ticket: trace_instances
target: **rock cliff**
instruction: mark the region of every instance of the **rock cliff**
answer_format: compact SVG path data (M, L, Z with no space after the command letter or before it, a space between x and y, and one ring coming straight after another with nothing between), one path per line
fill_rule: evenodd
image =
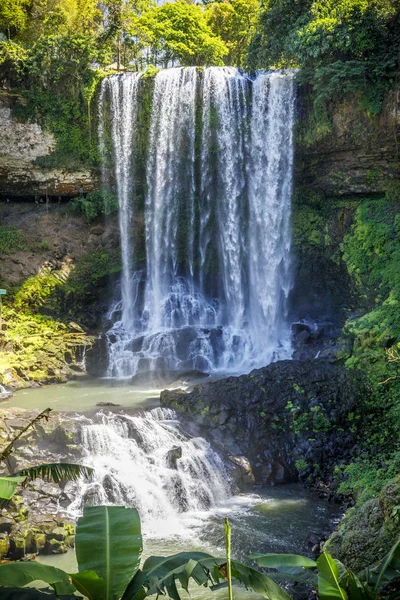
M23 197L72 197L84 192L91 191L97 187L99 182L97 173L93 169L85 167L72 171L62 168L45 168L37 163L38 159L51 155L56 150L56 141L54 135L42 129L37 123L19 122L12 114L13 94L3 90L0 95L0 198Z
M368 115L356 98L350 101L335 104L330 110L329 118L330 122L318 131L318 125L315 119L313 106L307 97L305 90L300 90L298 108L298 122L296 134L296 149L295 176L296 186L305 188L329 197L378 194L384 192L389 181L400 179L400 91L396 90L388 94L383 104L381 113L377 115Z

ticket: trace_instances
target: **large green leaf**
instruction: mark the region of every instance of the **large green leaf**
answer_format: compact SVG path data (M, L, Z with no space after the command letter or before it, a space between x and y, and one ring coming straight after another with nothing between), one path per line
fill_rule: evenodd
M249 557L261 566L272 568L289 567L315 568L317 565L315 561L309 558L300 555L286 554L271 554L273 553L266 554L252 553Z
M9 477L0 477L0 498L6 500L10 500L14 494L18 486L26 480L26 476L11 476Z
M343 600L347 600L347 592L339 585L339 569L333 558L328 553L324 552L317 560L318 574L318 591L320 600L333 600L338 599Z
M33 581L39 580L49 584L59 593L68 594L75 592L76 588L70 583L70 579L68 574L62 570L51 566L35 562L19 562L0 565L0 586L17 586L22 587Z
M161 557L153 556L148 558L144 563L141 576L142 585L148 596L155 594L165 594L174 599L179 600L180 596L176 586L176 581L179 581L184 590L188 591L189 581L191 577L198 585L218 584L222 578L221 574L218 569L219 565L224 564L227 559L217 559L208 554L200 552L185 552L167 557ZM131 585L129 591L131 595L123 598L126 600L133 597Z
M249 557L261 566L269 568L277 569L278 572L274 572L268 573L270 578L277 582L288 582L301 583L317 586L317 576L309 569L316 567L316 562L311 559L300 555L284 554L274 554L270 553L266 554L252 553Z
M86 466L72 463L52 463L48 464L43 464L23 469L13 475L23 475L29 480L33 480L39 477L48 481L52 481L57 484L64 480L75 481L81 477L89 478L94 471L94 469Z
M191 553L181 553L168 557L151 557L145 561L142 572L138 573L128 588L122 600L142 600L145 591L145 596L164 594L175 600L181 600L180 592L175 583L179 582L184 590L188 591L190 578L199 585L210 586L214 589L221 587L221 580L225 586L226 568L226 558L216 558L202 552L193 552ZM232 575L235 583L242 583L245 587L261 594L269 600L291 600L287 593L281 588L268 576L248 566L236 561L232 561Z
M1 600L57 600L58 597L54 591L48 588L43 589L27 588L4 587L0 587L0 596ZM62 595L63 600L77 600L77 596L73 595Z
M400 537L385 557L375 568L370 570L369 581L374 584L374 590L376 591L388 583L393 579L396 579L400 577Z
M105 582L93 571L82 571L78 573L70 574L71 580L79 592L90 600L101 600L104 596Z
M365 587L363 584L352 571L347 571L347 577L346 588L348 592L349 596L351 600L372 600L376 599L376 595Z
M130 581L138 570L142 548L142 540L139 516L136 509L113 506L100 506L96 507L86 507L82 517L78 520L76 532L76 554L80 573L87 570L94 571L104 582L104 600L115 600L121 597Z
M270 600L291 600L290 596L268 576L253 568L236 561L232 561L232 576L241 583L245 585L245 587L252 590L257 593L261 594Z

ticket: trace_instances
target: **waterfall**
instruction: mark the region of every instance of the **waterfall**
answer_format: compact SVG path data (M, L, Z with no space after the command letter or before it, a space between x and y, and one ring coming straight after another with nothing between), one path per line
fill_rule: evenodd
M288 295L291 287L290 266L290 254L291 238L290 223L293 157L294 89L293 82L280 72L260 73L253 83L253 94L251 124L251 138L249 175L249 217L248 237L249 259L249 329L256 353L266 356L277 348L280 342L286 342L288 353L290 348L289 333L285 326L285 321Z
M148 534L161 535L182 533L182 517L211 509L231 496L231 483L221 458L204 438L191 438L181 431L173 410L158 408L138 415L98 413L94 420L85 419L81 427L81 433L85 464L95 469L92 482L83 480L76 484L69 484L68 495L76 497L69 509L72 515L80 514L85 504L101 505L105 504L135 506L139 512L144 528Z
M133 159L140 101L140 75L128 73L107 78L101 96L99 137L104 140L107 134L104 119L107 102L111 116L110 136L112 141L116 191L119 199L122 263L121 296L111 308L109 317L114 324L107 336L109 351L108 377L130 377L140 371L190 370L243 372L278 359L291 357L290 333L286 321L287 298L291 287L290 266L290 219L292 180L295 89L292 72L260 72L253 78L231 67L210 67L201 72L192 67L162 70L155 76L149 132L144 215L146 271L135 271L132 251L136 208L132 188Z
M180 261L178 244L179 220L183 213L187 218L187 234L184 246L185 260L184 268L190 295L193 275L194 186L196 85L197 73L195 67L185 69L177 68L163 71L156 77L154 90L147 171L146 228L147 272L147 281L145 301L145 313L148 318L148 328L150 332L156 332L163 328L171 329L188 323L190 317L185 312L185 308L174 302L175 295L183 296L179 288L179 265Z

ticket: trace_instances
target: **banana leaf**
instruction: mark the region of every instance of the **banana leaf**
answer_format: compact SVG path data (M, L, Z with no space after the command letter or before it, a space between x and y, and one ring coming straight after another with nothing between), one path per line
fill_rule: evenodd
M341 586L339 582L339 570L338 566L332 557L328 553L324 552L317 560L318 576L318 593L321 600L349 600L346 591Z
M70 579L68 574L62 570L51 566L32 561L33 562L19 562L0 565L0 586L21 587L38 580L47 583L53 587L57 594L67 595L72 594L76 591L75 586L70 583Z
M26 476L13 476L15 475L7 477L0 477L0 498L4 500L10 500L13 496L18 486L22 484L26 480Z
M26 481L30 481L40 477L45 480L53 482L57 484L64 480L75 481L81 477L89 478L95 470L93 468L73 463L52 463L48 464L43 464L23 469L12 475L25 476Z
M75 543L79 572L86 571L93 571L103 581L102 592L99 580L86 578L85 583L88 592L92 594L97 600L116 600L120 598L131 580L138 571L142 549L142 540L139 516L136 509L114 506L98 506L96 507L86 507L82 517L78 520Z

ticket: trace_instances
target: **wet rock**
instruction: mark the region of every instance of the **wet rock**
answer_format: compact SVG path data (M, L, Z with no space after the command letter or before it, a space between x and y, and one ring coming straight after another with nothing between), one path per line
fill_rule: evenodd
M347 459L354 453L357 441L357 432L350 429L347 414L363 403L366 396L367 385L363 375L332 364L324 360L292 361L275 362L264 368L255 370L246 375L197 384L190 393L179 390L166 390L161 393L161 404L174 409L185 419L199 427L201 435L208 438L222 450L233 455L244 456L249 461L256 481L273 484L298 480L299 470L295 464L301 465L301 471L309 484L329 477L334 464Z
M97 405L95 406L102 407L117 407L122 405L111 402L100 402L95 404Z
M230 455L229 457L231 462L236 466L235 472L236 474L236 481L240 488L241 489L254 485L255 479L251 465L248 459L244 456L238 456Z
M0 516L0 533L2 534L6 533L9 534L14 523L14 520L10 517L6 516L2 516L1 518Z
M177 470L177 463L178 459L182 458L182 447L178 446L175 446L168 451L166 456L165 458L168 468Z

